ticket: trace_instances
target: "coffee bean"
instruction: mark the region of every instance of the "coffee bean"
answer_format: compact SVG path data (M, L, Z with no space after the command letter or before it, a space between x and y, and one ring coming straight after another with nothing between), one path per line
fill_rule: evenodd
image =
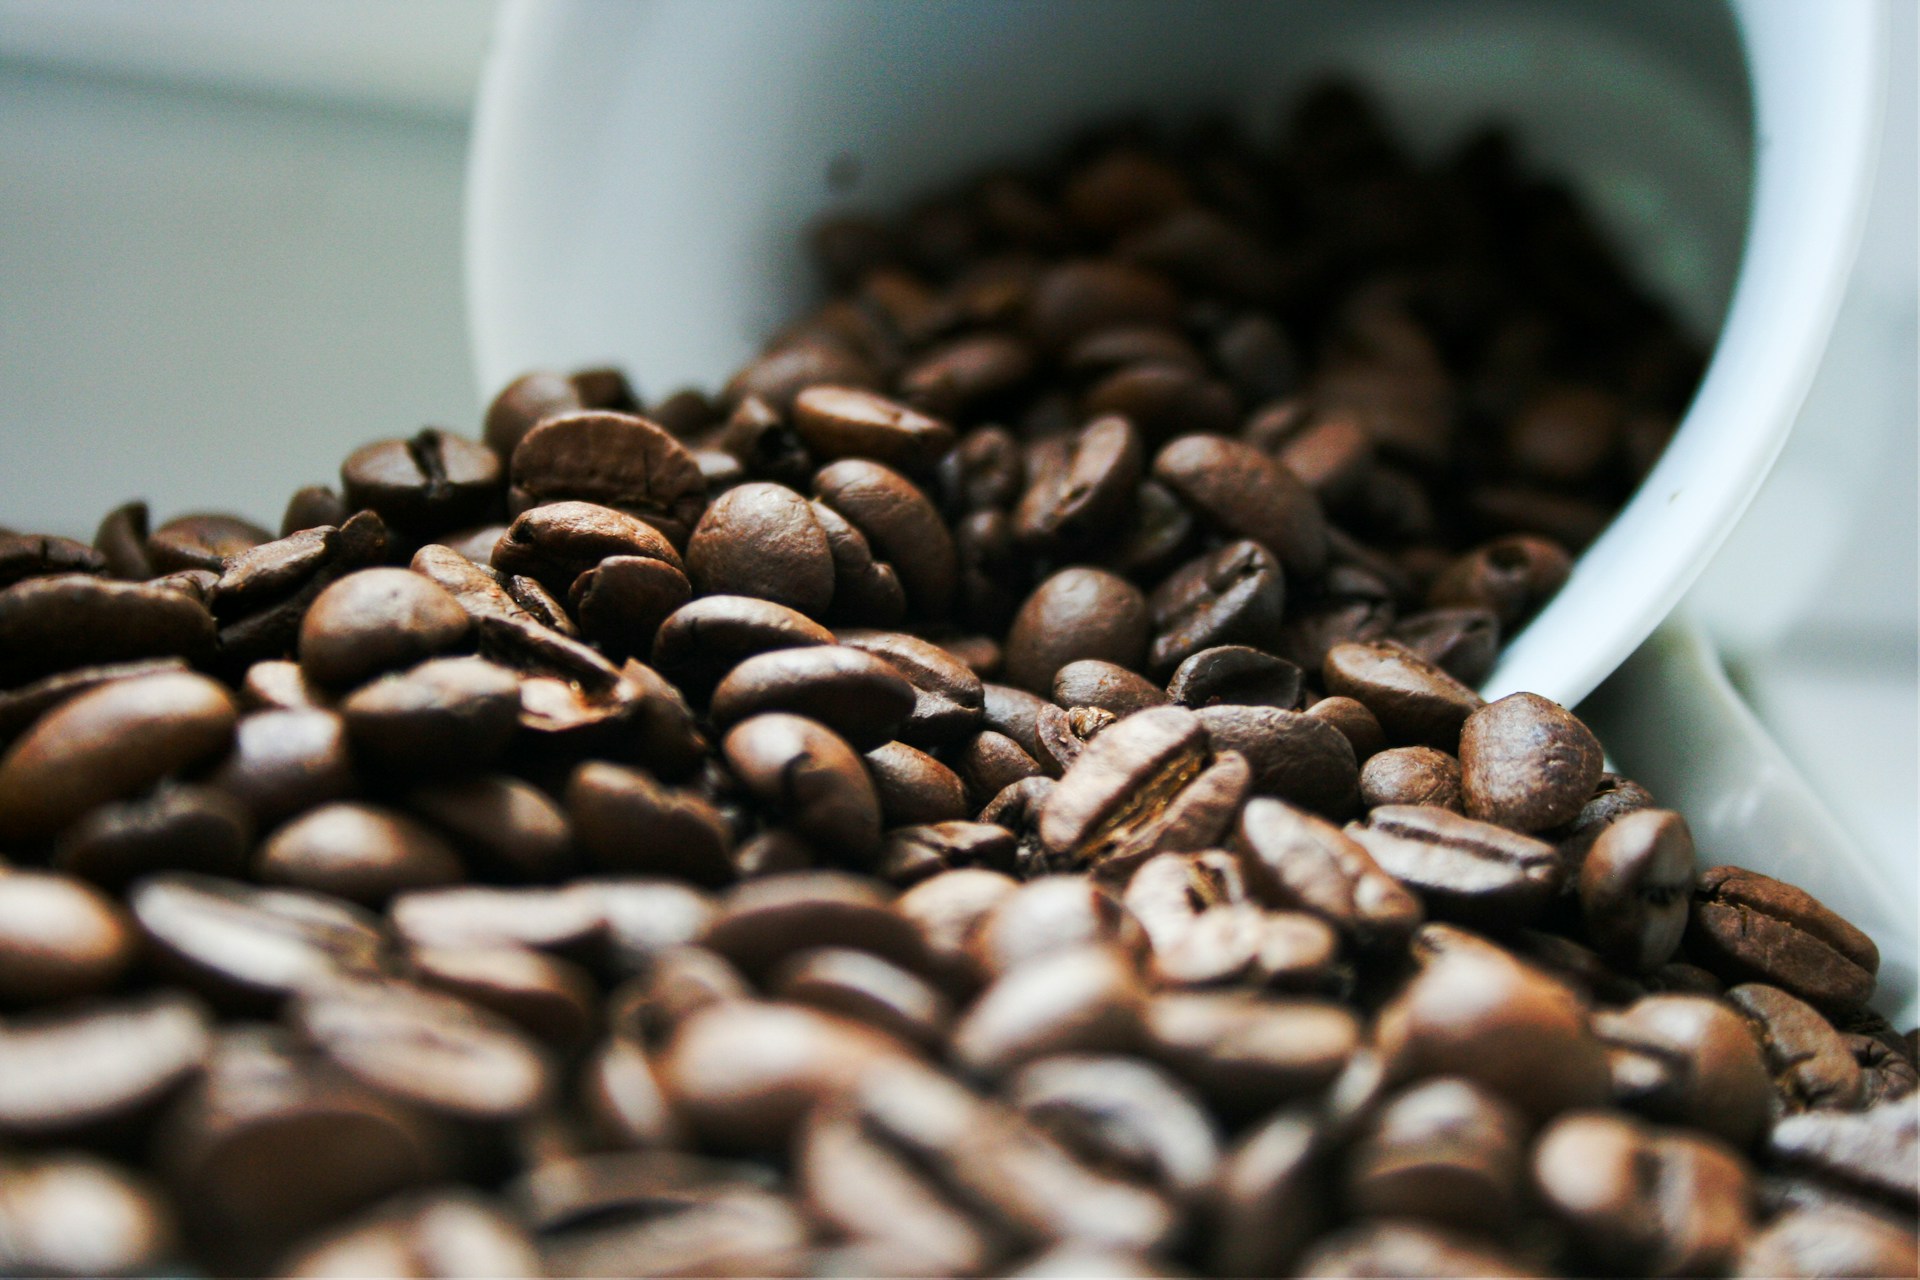
M814 385L800 392L793 400L792 416L796 431L816 458L827 460L849 457L864 458L913 473L927 472L953 444L954 432L947 423L860 388Z
M958 571L952 536L925 494L902 475L878 463L862 459L844 459L822 468L813 478L814 497L848 521L867 539L877 556L892 566L910 608L929 618L944 618L951 609Z
M1132 1181L1148 1183L1176 1200L1190 1200L1206 1191L1222 1158L1217 1127L1196 1098L1163 1070L1126 1057L1065 1055L1031 1061L1007 1081L1007 1100L1036 1126L1048 1133L1090 1167L1113 1170Z
M1169 324L1175 319L1178 307L1177 295L1160 276L1116 263L1092 260L1067 262L1046 272L1036 283L1027 316L1028 333L1044 348L1059 352L1091 332L1126 324Z
M1031 348L1014 336L996 333L984 333L957 338L932 349L901 372L896 383L902 398L919 411L935 415L953 415L966 413L993 402L1022 386L1032 375L1035 363Z
M1389 741L1429 746L1456 753L1465 720L1484 703L1471 689L1402 645L1388 641L1338 644L1326 654L1324 677L1329 692L1355 699L1373 713Z
M998 1076L1021 1063L1053 1054L1127 1051L1137 1044L1145 992L1128 957L1112 947L1074 947L1051 952L1005 972L976 999L953 1030L952 1052L968 1070Z
M1433 915L1491 928L1509 928L1536 918L1559 891L1565 873L1554 847L1544 842L1432 806L1391 806L1373 808L1364 825L1349 830L1384 870L1420 894Z
M260 526L236 516L208 513L177 517L156 528L148 538L145 549L154 576L195 569L221 573L224 559L272 539L272 534Z
M1873 992L1880 954L1870 938L1801 889L1760 874L1733 867L1714 867L1699 875L1685 942L1690 955L1730 981L1757 980L1780 986L1824 1009L1839 1010L1863 1004Z
M1277 800L1256 797L1244 807L1233 834L1251 890L1271 905L1308 911L1324 919L1363 946L1397 942L1409 935L1422 918L1422 902L1377 864L1366 848L1333 825Z
M1516 629L1566 582L1573 562L1564 549L1549 539L1521 535L1496 540L1452 563L1428 591L1428 603L1433 606L1479 608L1493 612L1503 630L1510 632Z
M680 555L667 537L638 517L614 507L582 501L555 501L531 508L517 516L493 551L492 566L507 575L522 575L538 582L552 595L576 600L596 591L596 578L581 579L601 568L609 557L657 562L664 580L675 583L685 576ZM652 592L664 604L675 594L670 587ZM677 591L679 603L687 598L688 588ZM672 611L670 604L656 616Z
M1230 387L1183 364L1148 360L1133 362L1105 376L1088 389L1081 402L1083 416L1116 415L1128 419L1149 443L1161 443L1184 431L1218 434L1233 430L1238 410Z
M504 752L518 727L521 706L520 681L513 672L479 657L433 659L406 670L383 676L359 688L340 703L340 712L356 756L372 766L402 774L444 774L486 769Z
M1182 661L1168 680L1167 696L1174 704L1194 709L1220 704L1273 707L1290 711L1298 705L1301 686L1301 669L1286 660L1243 645L1223 645L1202 649Z
M1183 436L1166 445L1153 461L1153 475L1229 535L1259 543L1283 565L1288 573L1310 578L1320 573L1326 562L1325 518L1317 498L1282 465L1252 447L1226 437L1201 434Z
M370 1273L421 1280L477 1275L536 1275L542 1263L525 1231L502 1210L471 1191L450 1188L413 1194L388 1202L317 1239L303 1242L283 1264L280 1274L291 1277L323 1277Z
M1488 610L1465 608L1428 609L1402 618L1393 627L1392 637L1466 685L1479 685L1492 670L1500 648L1500 630L1497 618Z
M653 662L680 687L696 693L705 692L744 659L773 650L834 643L833 633L795 610L767 601L738 596L709 596L691 602L672 613L661 625L654 644Z
M1567 859L1570 875L1576 873L1594 842L1605 828L1625 814L1655 807L1654 797L1638 784L1612 773L1603 773L1599 782L1578 815L1560 832L1556 833L1563 858Z
M566 816L546 793L509 775L488 775L461 781L437 781L411 790L406 797L408 808L454 839L463 854L490 874L511 880L544 880L572 869L572 832Z
M80 1133L149 1109L198 1071L209 1047L211 1028L207 1012L195 1002L175 993L20 1018L0 1031L0 1035L0 1131L18 1139Z
M722 812L698 795L670 790L644 771L599 760L582 763L570 777L566 792L567 817L582 848L598 867L607 871L676 876L702 885L717 886L732 880L732 833Z
M1602 830L1580 867L1578 886L1580 903L1588 934L1609 958L1635 972L1647 972L1666 962L1675 953L1687 924L1689 900L1695 877L1693 841L1684 819L1671 811L1648 809L1626 814Z
M1019 882L999 871L981 868L961 868L941 872L904 891L896 901L893 908L912 925L931 971L948 989L969 987L979 972L971 946L973 933L998 903L1019 889Z
M1759 1041L1740 1014L1717 1000L1688 995L1650 995L1619 1011L1597 1011L1593 1028L1607 1048L1615 1101L1663 1123L1690 1125L1714 1133L1741 1150L1749 1147L1767 1122L1772 1089Z
M957 774L935 758L901 742L889 742L866 753L863 758L879 800L883 824L888 827L962 820L970 811L966 788Z
M1746 1242L1733 1274L1740 1277L1892 1276L1920 1270L1920 1252L1912 1233L1867 1213L1837 1208L1814 1210L1797 1210L1782 1214Z
M1216 752L1237 752L1246 757L1252 770L1251 790L1257 794L1273 795L1329 816L1350 814L1357 802L1358 771L1350 744L1337 729L1323 721L1295 712L1271 707L1220 705L1200 708L1196 713Z
M388 525L412 537L423 539L499 517L493 513L500 504L504 476L501 458L494 450L440 429L428 428L409 440L381 441L355 450L341 465L341 482L347 510L374 509Z
M457 855L441 837L413 819L387 808L353 802L337 802L314 808L274 832L260 847L255 870L264 881L332 894L364 905L381 905L398 892L457 882L465 873Z
M178 1243L171 1210L149 1181L96 1156L70 1152L12 1157L0 1164L0 1267L10 1274L82 1277L149 1274L166 1269Z
M137 941L131 922L115 903L89 885L66 876L26 870L0 870L0 1000L8 1004L46 1004L104 993L112 988L133 962Z
M985 805L1006 788L1024 779L1043 775L1045 767L1009 736L988 730L980 732L962 744L954 762L955 771L963 781L969 802L977 808Z
M195 674L167 673L111 682L72 698L42 717L0 757L0 837L23 842L46 840L98 804L135 795L163 778L220 756L232 739L238 715L233 699L219 683Z
M1402 1080L1452 1074L1470 1079L1537 1120L1570 1108L1601 1105L1609 1095L1608 1072L1603 1050L1572 991L1535 970L1490 948L1445 955L1427 964L1380 1014L1375 1037L1393 1078Z
M1098 659L1083 659L1063 665L1053 674L1052 689L1054 701L1063 708L1095 707L1121 718L1135 711L1165 704L1167 697L1157 686L1124 667Z
M1376 717L1365 705L1352 698L1341 696L1330 696L1314 701L1306 709L1306 714L1329 722L1345 736L1353 748L1357 763L1363 764L1386 746L1385 736Z
M1451 755L1426 747L1404 747L1382 751L1368 758L1359 775L1360 801L1368 809L1384 805L1426 805L1460 812L1464 809L1460 762Z
M705 505L705 480L689 452L664 429L642 417L626 413L586 411L545 418L528 430L511 452L509 505L516 514L549 502L578 501L616 508L654 525L676 548L684 546Z
M1219 1111L1241 1118L1269 1111L1276 1101L1307 1094L1326 1085L1336 1076L1359 1043L1361 1028L1352 1014L1336 1005L1314 1001L1270 999L1244 993L1169 993L1154 996L1148 1003L1145 1026L1147 1052L1200 1092Z
M1752 1226L1747 1203L1751 1193L1749 1170L1736 1154L1718 1142L1660 1130L1617 1116L1573 1113L1557 1120L1538 1138L1533 1157L1534 1177L1547 1206L1571 1232L1576 1249L1614 1269L1648 1275L1689 1275L1721 1270L1729 1265Z
M179 657L196 664L210 658L215 644L215 623L202 600L155 583L118 583L82 573L26 579L0 591L0 685L17 686L78 667L161 657Z
M1144 470L1140 437L1127 417L1111 414L1091 420L1056 457L1036 449L1029 452L1035 473L1014 511L1015 528L1023 542L1040 547L1081 547L1127 519Z
M730 729L720 744L728 762L748 791L804 837L857 858L869 857L877 850L881 825L880 802L862 759L839 736L817 722L785 713L765 713L746 719Z
M1384 1102L1363 1124L1346 1158L1344 1199L1362 1216L1421 1220L1445 1227L1497 1235L1508 1230L1522 1202L1528 1125L1524 1117L1499 1098L1468 1081L1442 1077L1409 1087Z
M1164 580L1147 601L1154 634L1148 659L1156 673L1174 669L1206 650L1223 645L1270 645L1279 629L1285 597L1282 574L1275 558L1257 542L1236 541L1187 563Z
M729 490L711 502L694 531L687 547L687 572L695 588L703 594L729 594L769 599L815 617L823 616L835 594L835 561L828 539L807 499L780 484L750 483Z
M775 650L750 657L733 668L714 690L710 712L717 725L725 726L762 712L783 711L815 719L843 736L856 748L867 749L887 742L916 709L916 689L894 664L882 657L843 645Z
M947 998L916 975L865 951L828 947L792 954L769 976L768 991L779 1000L810 1007L873 1027L904 1043L933 1048L942 1043L953 1011Z
M232 751L210 778L213 785L238 799L259 822L272 823L319 804L349 796L356 786L345 723L335 712L317 709L256 711L240 718L236 725Z
M1006 654L1007 678L1016 685L1038 692L1050 691L1056 671L1078 659L1098 659L1137 669L1145 656L1148 622L1145 600L1133 585L1102 570L1070 567L1044 581L1022 605L1008 636Z
M1219 1225L1206 1249L1212 1269L1222 1275L1279 1274L1287 1270L1295 1257L1321 1229L1327 1216L1323 1142L1318 1124L1296 1110L1283 1109L1242 1137L1226 1157L1210 1197L1211 1218Z
M190 870L219 875L238 875L245 870L256 826L245 808L224 791L200 785L166 783L142 797L99 805L64 830L54 845L53 865L58 869L116 891L147 873L164 870Z
M906 679L916 695L912 712L896 732L901 740L917 746L936 747L962 739L977 729L983 712L984 692L982 681L961 661L937 645L904 633L847 628L838 635L842 644L880 658Z
M336 688L353 686L382 671L401 668L454 647L467 637L470 625L467 615L450 593L422 575L399 569L371 569L351 574L323 590L308 610L298 632L301 670L321 685Z
M1535 694L1512 694L1473 712L1462 725L1458 752L1467 814L1524 832L1543 830L1574 819L1595 788L1603 768L1601 748L1589 730L1562 707Z
M735 963L751 976L761 975L790 952L824 946L849 947L870 952L916 972L925 960L917 930L890 907L886 894L871 880L831 871L784 875L743 883L729 892L699 941Z
M1742 1012L1758 1035L1780 1106L1789 1113L1807 1109L1853 1109L1863 1101L1864 1080L1858 1063L1845 1040L1817 1010L1786 991L1760 983L1745 983L1727 990L1726 1000Z

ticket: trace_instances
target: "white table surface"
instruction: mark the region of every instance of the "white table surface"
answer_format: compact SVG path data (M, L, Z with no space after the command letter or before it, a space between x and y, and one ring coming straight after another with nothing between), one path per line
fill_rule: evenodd
M434 423L473 433L480 413L466 352L460 273L460 205L467 103L483 52L491 7L483 0L172 0L0 0L0 524L87 537L101 514L127 497L147 497L159 519L191 509L235 509L272 526L297 485L329 480L352 445ZM1858 840L1888 859L1920 858L1920 612L1916 608L1916 266L1916 5L1895 4L1898 61L1876 207L1835 343L1782 466L1691 599L1756 711Z

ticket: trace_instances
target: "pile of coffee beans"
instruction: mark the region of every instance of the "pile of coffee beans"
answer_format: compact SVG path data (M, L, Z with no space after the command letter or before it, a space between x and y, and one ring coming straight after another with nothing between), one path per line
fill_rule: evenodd
M234 516L110 513L93 544L7 532L0 543L0 1266L6 1274L589 1275L1914 1275L1917 1188L1915 1040L1874 1015L1875 943L1800 889L1737 867L1698 868L1685 819L1606 766L1594 736L1563 707L1526 693L1484 704L1473 686L1651 462L1693 384L1699 357L1618 269L1563 187L1527 174L1497 133L1432 166L1412 162L1350 89L1326 87L1299 104L1276 151L1209 121L1173 135L1125 124L1079 138L1044 169L996 173L884 223L842 218L817 230L831 296L722 389L642 400L618 372L530 373L500 392L478 441L439 429L367 445L290 503L279 537Z

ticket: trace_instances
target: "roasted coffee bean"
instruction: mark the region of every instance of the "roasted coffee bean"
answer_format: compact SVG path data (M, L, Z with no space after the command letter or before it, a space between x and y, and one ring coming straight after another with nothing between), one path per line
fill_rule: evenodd
M260 710L241 717L236 725L232 752L211 776L210 783L239 800L259 823L273 823L319 804L351 795L356 786L345 721L331 710L305 709L301 710Z
M975 809L981 808L1006 788L1024 779L1043 775L1047 767L1007 735L987 730L974 735L960 746L953 768L963 781L969 799Z
M687 575L701 594L727 594L769 599L815 617L822 617L835 596L835 559L828 539L807 499L780 484L752 483L737 486L716 498L702 515L687 547Z
M846 457L865 458L912 473L926 473L953 444L954 434L948 423L860 388L814 385L794 397L791 412L796 431L815 457L826 461Z
M152 1108L199 1069L209 1046L211 1027L207 1013L198 1003L175 993L126 1002L40 1013L11 1021L0 1037L0 1132L16 1139L82 1133Z
M877 852L881 825L880 801L863 760L840 737L816 721L785 713L764 713L745 720L730 729L720 744L728 763L752 796L777 814L800 835L848 858L865 859Z
M1195 1097L1162 1070L1138 1060L1121 1057L1063 1055L1032 1061L1009 1078L1006 1097L1017 1110L1090 1166L1150 1184L1177 1200L1191 1200L1207 1190L1221 1159L1221 1141L1215 1124Z
M1386 747L1385 735L1378 720L1365 705L1353 698L1342 696L1330 696L1314 701L1306 709L1306 714L1333 724L1352 745L1357 762L1362 764Z
M505 750L519 725L521 705L520 682L515 673L483 658L465 657L429 660L407 670L383 676L359 688L341 702L340 709L356 758L369 765L404 775L441 774L488 769Z
M264 881L331 894L365 905L381 905L398 892L457 882L465 876L458 855L440 836L413 819L387 808L354 802L337 802L312 809L274 832L260 846L255 871Z
M1444 1227L1499 1235L1509 1229L1523 1201L1528 1124L1509 1104L1467 1080L1442 1077L1408 1087L1386 1101L1364 1121L1345 1159L1345 1201L1362 1217L1418 1219Z
M1324 677L1329 692L1356 699L1374 714L1390 742L1425 745L1451 752L1458 750L1461 729L1468 716L1484 704L1475 692L1407 648L1391 641L1339 644L1326 655Z
M299 628L299 654L302 671L319 684L333 688L351 687L380 672L405 667L453 647L466 638L471 626L467 614L449 592L424 576L400 569L369 569L344 577L321 592L308 610Z
M10 1005L52 1003L104 993L112 988L133 961L138 939L124 911L92 886L66 876L26 870L0 870L0 1000Z
M1277 999L1237 992L1233 993L1168 993L1153 996L1148 1003L1145 1023L1146 1051L1197 1090L1218 1110L1238 1119L1267 1112L1278 1101L1307 1094L1330 1084L1359 1044L1362 1029L1352 1013L1336 1005L1316 1001Z
M1015 685L1040 693L1050 692L1056 671L1077 659L1100 659L1132 670L1141 666L1146 655L1149 622L1146 601L1137 588L1112 573L1090 568L1063 569L1040 584L1021 606L1009 632L1006 645L1006 678Z
M1555 848L1547 843L1437 807L1391 805L1371 809L1365 824L1350 828L1351 834L1389 874L1421 895L1432 915L1491 928L1511 928L1536 918L1559 891L1565 873Z
M578 388L564 375L547 371L532 371L514 380L498 393L485 413L484 440L502 459L509 458L520 441L533 426L546 418L574 412L586 407Z
M1626 814L1656 806L1653 797L1640 785L1613 773L1603 773L1594 791L1575 818L1557 834L1561 854L1567 861L1570 875L1576 873L1594 842L1607 827Z
M594 588L594 580L579 581L611 558L632 558L661 564L660 574L673 582L685 576L681 556L665 535L633 514L602 504L572 500L548 502L518 515L493 550L492 565L504 574L525 576L536 581L553 596L577 601ZM683 603L687 591L678 592ZM652 594L667 599L660 590Z
M1017 532L1024 542L1039 547L1080 546L1123 523L1131 510L1144 468L1139 435L1128 418L1112 413L1089 422L1051 464L1039 466L1013 513ZM1028 455L1037 462L1044 456L1035 450Z
M1784 990L1760 983L1747 983L1728 989L1725 999L1744 1014L1759 1037L1780 1107L1789 1113L1810 1109L1852 1110L1863 1102L1865 1084L1859 1064L1843 1036L1814 1008Z
M1422 902L1379 866L1367 849L1332 824L1277 800L1257 797L1244 806L1233 835L1251 891L1271 905L1308 911L1328 921L1345 936L1366 947L1404 940L1421 921Z
M1578 893L1587 933L1608 958L1634 972L1651 972L1672 957L1686 928L1695 874L1693 840L1684 819L1672 811L1648 809L1626 814L1602 830L1579 868Z
M1901 1276L1920 1270L1920 1252L1912 1233L1868 1213L1835 1207L1823 1209L1799 1209L1782 1214L1745 1243L1733 1274L1740 1277Z
M61 574L21 581L0 591L0 685L17 686L77 667L170 656L198 663L210 658L215 644L215 622L201 599L161 583L119 583L84 574Z
M724 388L721 403L732 408L750 397L760 397L777 411L785 411L799 391L811 385L824 384L875 388L880 380L870 362L839 344L820 341L795 341L772 348L734 375Z
M303 1241L280 1267L282 1276L315 1278L367 1274L423 1280L484 1275L504 1276L536 1274L542 1264L529 1237L507 1214L470 1190L452 1188L410 1194L382 1205L315 1239Z
M1324 1236L1298 1263L1295 1274L1305 1277L1337 1277L1376 1275L1439 1277L1466 1276L1518 1278L1539 1275L1538 1271L1497 1251L1482 1235L1455 1232L1403 1222L1364 1222Z
M1015 866L1017 844L1014 835L997 824L953 820L896 827L885 834L876 873L898 887L914 885L953 868L981 865L1009 869Z
M511 880L543 880L572 869L572 832L566 815L544 792L510 775L490 775L457 781L435 781L411 790L406 797L408 807L455 840L464 854L490 874Z
M1535 694L1512 694L1473 712L1462 725L1458 749L1466 811L1471 816L1527 833L1560 825L1577 816L1599 780L1603 768L1601 747L1588 729L1562 707Z
M1426 598L1431 606L1481 608L1493 613L1504 631L1513 632L1565 583L1571 571L1571 558L1560 545L1544 538L1521 535L1498 539L1455 561L1434 583Z
M1331 725L1297 712L1270 707L1222 705L1199 708L1196 714L1216 752L1237 752L1246 758L1252 771L1250 790L1256 794L1273 795L1329 816L1344 816L1352 811L1357 803L1358 770L1349 741Z
M0 838L24 843L47 840L97 805L138 794L161 779L219 757L231 742L238 715L232 696L218 683L198 674L165 673L111 682L69 699L37 721L0 758Z
M878 463L863 459L844 459L822 468L813 478L814 497L848 521L867 539L876 556L892 566L909 606L927 618L940 619L950 612L959 569L952 537L929 498L902 475Z
M691 602L671 614L661 625L654 644L653 661L665 675L690 692L704 693L737 665L756 654L782 649L835 643L833 632L794 610L768 601L738 596L709 596Z
M1615 1101L1663 1123L1690 1125L1714 1133L1739 1149L1749 1148L1768 1120L1772 1091L1759 1040L1739 1013L1718 1000L1689 995L1649 995L1618 1011L1597 1011L1593 1029L1606 1046Z
M954 1028L951 1048L957 1060L971 1071L995 1076L1031 1059L1062 1053L1124 1052L1135 1047L1139 1039L1145 993L1129 957L1114 947L1088 946L1057 950L1007 970L975 1000Z
M1301 687L1301 669L1286 660L1243 645L1223 645L1203 649L1182 660L1167 683L1167 698L1177 705L1195 709L1220 704L1273 707L1292 711L1299 703Z
M835 730L857 748L870 748L888 742L916 709L916 690L895 664L880 656L849 647L837 645L776 650L752 656L734 667L713 692L710 711L716 725L725 726L762 712L783 711L810 717Z
M1320 573L1327 560L1325 518L1317 498L1281 464L1252 447L1226 437L1202 434L1184 436L1167 444L1153 460L1153 474L1211 522L1231 535L1259 543L1283 565L1288 573L1310 578Z
M901 372L896 383L901 396L914 408L933 415L961 415L991 404L1021 386L1032 376L1035 360L1027 344L1008 334L981 333L958 338L930 350Z
M1880 954L1871 939L1801 889L1760 874L1732 867L1714 867L1700 874L1687 926L1686 943L1689 956L1730 981L1759 980L1781 987L1824 1009L1839 1011L1863 1004L1873 992Z
M500 518L493 512L501 504L504 474L500 455L490 448L436 428L428 428L409 440L381 441L358 449L342 463L341 482L347 510L374 509L389 526L418 539Z
M909 922L926 957L930 972L950 989L971 987L981 971L972 948L973 933L998 903L1019 889L1019 882L997 870L981 868L962 868L940 872L907 890L894 902L894 909Z
M8 1274L87 1277L154 1274L167 1269L178 1245L176 1224L164 1199L148 1180L99 1157L75 1152L12 1156L0 1164L0 1265Z
M783 1001L812 1007L850 1020L871 1025L902 1042L933 1048L942 1042L953 1013L948 999L918 976L865 951L829 947L792 954L768 977L768 992Z
M997 977L1012 971L1041 956L1077 947L1110 945L1130 954L1143 950L1146 939L1117 896L1086 876L1054 876L1036 880L1004 895L994 894L990 908L968 928L967 947L980 972Z
M209 513L176 517L153 530L146 543L146 552L154 575L165 575L187 570L204 570L220 574L225 559L271 539L273 535L263 528L240 517Z
M578 620L578 629L613 657L628 657L647 651L661 621L689 600L691 589L684 575L667 561L643 556L610 555L576 578L566 597ZM570 634L565 617L556 608L547 615L548 626Z
M717 886L733 879L733 836L726 818L712 803L693 793L668 789L645 771L607 762L591 761L579 765L567 783L566 800L568 818L578 843L597 867L607 871L679 877L700 885Z
M1820 1110L1784 1117L1776 1123L1767 1138L1767 1152L1774 1161L1805 1170L1892 1204L1909 1216L1920 1206L1920 1098L1909 1096L1850 1113Z
M1217 1226L1206 1248L1211 1269L1221 1275L1279 1274L1287 1270L1295 1257L1322 1228L1328 1215L1323 1168L1326 1142L1311 1115L1285 1108L1247 1133L1227 1155L1208 1201L1209 1217Z
M1097 659L1083 659L1063 665L1053 674L1052 691L1054 702L1063 708L1094 707L1120 717L1151 707L1162 705L1167 701L1166 695L1155 685L1123 666Z
M1219 434L1233 430L1237 413L1234 395L1227 385L1181 363L1165 363L1150 360L1131 363L1105 376L1087 390L1080 404L1084 416L1115 415L1128 419L1148 443L1161 443L1185 431Z
M97 574L107 570L106 557L99 551L71 539L50 535L24 535L0 531L0 586L8 586L27 578L60 574ZM149 571L137 575L140 580L155 576L148 565ZM144 525L144 506L140 514L140 523ZM122 577L136 576L131 574L117 574Z
M1489 946L1446 954L1428 963L1380 1013L1375 1036L1391 1077L1402 1080L1452 1074L1470 1079L1537 1120L1570 1108L1601 1105L1609 1095L1609 1076L1603 1046L1593 1035L1583 1008L1570 989Z
M698 941L735 963L750 976L761 976L783 957L795 951L824 946L849 947L870 952L916 972L925 959L917 932L906 919L892 910L887 896L876 882L838 872L808 872L766 878L737 885L726 896Z
M897 731L900 740L916 745L932 747L960 740L977 729L983 713L984 691L982 681L964 663L939 646L905 633L849 629L840 632L840 643L881 659L907 679L915 694L914 709Z
M834 584L831 615L835 621L860 626L884 627L897 624L906 612L906 597L898 576L891 564L876 560L866 535L831 507L816 500L810 504L816 520L826 537L833 560Z
M1359 775L1360 801L1368 809L1384 805L1426 805L1460 812L1464 809L1460 762L1449 754L1426 747L1404 747L1382 751L1368 758Z
M961 820L970 812L965 785L955 772L930 755L900 742L890 742L865 753L863 759L880 804L883 823L887 827Z
M1075 707L1068 710L1049 705L1036 718L1036 728L1046 772L1060 775L1077 760L1093 737L1116 722L1119 717L1097 707Z
M1280 628L1285 596L1281 571L1272 554L1259 543L1236 541L1191 561L1166 578L1147 601L1154 636L1148 658L1155 672L1167 672L1210 648L1225 645L1270 646Z
M407 956L408 976L421 986L447 994L506 1019L542 1043L562 1049L577 1048L588 1038L598 1012L598 994L590 976L571 962L531 950L502 947L418 949Z
M1498 620L1490 611L1470 608L1443 608L1428 610L1401 618L1393 628L1392 637L1464 684L1479 685L1491 671L1501 646Z
M164 784L142 797L99 805L64 830L54 846L54 867L116 891L147 873L164 870L188 870L220 875L238 875L245 870L256 827L246 807L223 790L191 784Z
M657 528L675 547L683 547L705 504L705 480L689 452L665 430L642 417L626 413L589 411L544 418L523 436L511 453L509 505L515 514L549 502L578 501L612 507L638 517Z
M1043 348L1061 352L1089 333L1123 325L1166 325L1175 319L1179 304L1175 291L1158 275L1113 262L1081 259L1053 267L1036 282L1027 317L1028 331Z
M1540 1135L1533 1154L1533 1176L1548 1209L1562 1221L1580 1252L1621 1273L1663 1276L1717 1272L1729 1266L1752 1226L1749 1207L1751 1174L1742 1160L1721 1143L1676 1132L1657 1130L1633 1120L1599 1113L1574 1113L1559 1118Z

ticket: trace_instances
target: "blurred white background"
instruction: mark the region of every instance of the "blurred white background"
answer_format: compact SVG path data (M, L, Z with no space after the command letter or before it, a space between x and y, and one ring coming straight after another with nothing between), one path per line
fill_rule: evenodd
M461 189L468 113L492 18L491 0L0 0L0 524L88 538L101 513L129 497L147 497L158 520L192 509L230 509L276 526L284 497L300 484L328 481L351 445L435 423L474 433L480 410L467 356L460 273ZM1920 856L1920 482L1917 350L1920 3L1894 0L1895 73L1873 215L1834 343L1782 464L1691 600L1762 719L1861 841L1906 862Z

